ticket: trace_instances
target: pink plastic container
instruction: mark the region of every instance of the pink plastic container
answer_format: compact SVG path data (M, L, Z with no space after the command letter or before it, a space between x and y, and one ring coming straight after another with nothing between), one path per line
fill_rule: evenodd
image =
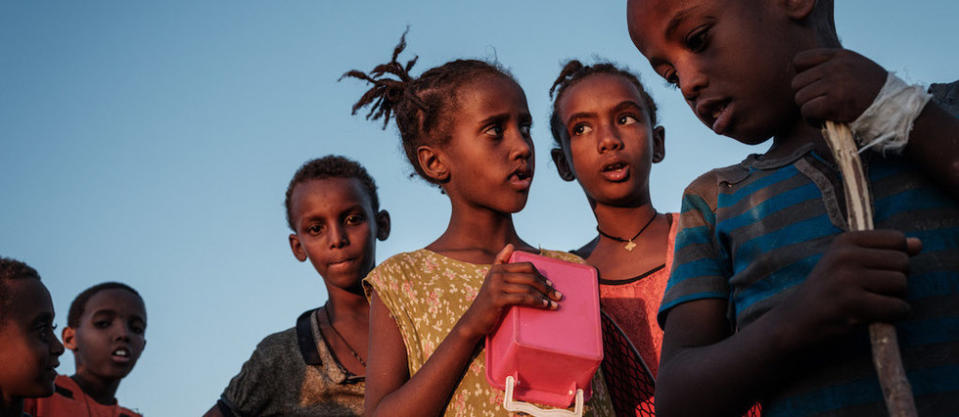
M555 311L515 306L508 311L497 330L486 337L486 378L493 387L507 391L505 405L514 398L521 401L539 403L568 409L576 400L576 408L581 411L583 401L591 396L591 381L603 358L603 354L597 274L592 266L572 263L516 250L509 262L531 262L564 296ZM509 376L513 380L506 383ZM519 409L510 411L530 411Z

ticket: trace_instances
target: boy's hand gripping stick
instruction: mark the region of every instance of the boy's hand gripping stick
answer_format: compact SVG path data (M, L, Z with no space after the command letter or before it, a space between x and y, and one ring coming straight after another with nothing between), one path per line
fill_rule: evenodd
M871 230L874 228L871 201L866 177L852 133L847 125L826 121L823 134L839 166L844 188L847 207L847 220L851 231ZM897 340L895 327L887 323L871 323L869 327L873 361L876 369L888 412L891 417L916 417L917 413L910 385L905 373Z

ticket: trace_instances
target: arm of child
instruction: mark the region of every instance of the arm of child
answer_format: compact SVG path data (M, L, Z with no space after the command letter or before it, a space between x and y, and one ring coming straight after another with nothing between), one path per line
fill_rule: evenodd
M920 250L918 239L906 238L901 232L882 230L863 232L850 232L839 235L805 281L777 306L740 331L732 333L726 318L727 302L721 299L704 299L680 304L671 309L666 319L661 365L656 392L657 414L674 416L741 415L754 403L785 382L811 349L866 323L899 320L910 308L901 298L905 294L908 257Z
M371 329L365 405L365 416L438 416L443 413L456 387L485 335L494 329L505 309L513 305L555 309L561 296L529 263L506 264L514 248L508 244L497 256L474 302L420 369L411 377L408 370L406 349L398 327L386 306L374 292L371 298Z
M798 53L794 60L796 72L792 85L796 102L800 106L804 118L814 123L828 120L845 123L853 122L870 106L885 83L887 71L871 60L850 50L840 49L814 49ZM929 101L915 120L904 154L953 195L959 198L959 118L948 113L934 101Z

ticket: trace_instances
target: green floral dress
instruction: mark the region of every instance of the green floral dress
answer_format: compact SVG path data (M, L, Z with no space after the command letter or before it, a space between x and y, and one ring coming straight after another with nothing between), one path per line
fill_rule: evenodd
M490 267L488 264L473 264L453 259L426 249L397 254L374 268L363 282L368 297L373 290L389 310L401 333L407 350L409 371L411 375L416 373L445 338L476 297ZM490 386L485 377L485 349L481 349L473 358L464 376L458 385L445 412L445 416L505 416L510 414L502 407L504 393ZM602 375L598 372L592 383L593 395L586 405L584 416L615 416ZM543 255L567 261L583 263L582 259L569 253L543 250Z

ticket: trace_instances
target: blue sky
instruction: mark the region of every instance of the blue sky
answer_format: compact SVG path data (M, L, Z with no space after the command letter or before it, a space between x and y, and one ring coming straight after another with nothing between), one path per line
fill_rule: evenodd
M364 163L379 183L382 206L392 212L393 237L378 246L378 259L424 246L444 230L449 209L447 199L420 180L412 179L395 131L350 115L350 106L365 91L361 82L335 80L352 67L367 70L385 61L406 25L411 25L408 52L421 56L414 74L457 57L496 59L510 69L525 89L533 116L538 169L527 209L516 216L519 230L530 243L566 250L592 238L594 223L579 187L559 180L549 159L548 90L564 59L603 57L638 70L661 108L660 118L667 131L667 157L651 174L653 202L662 211L677 211L683 186L708 169L737 162L749 152L762 152L714 135L692 116L676 91L668 89L631 45L626 31L623 1L503 1L465 2L422 0L404 2L334 1L234 2L123 2L0 2L0 255L23 259L38 269L52 293L62 327L71 298L91 284L112 280L128 282L145 296L149 315L147 351L118 391L121 401L149 415L197 415L208 409L263 335L292 326L297 314L326 300L321 280L308 264L297 263L290 253L282 203L287 181L304 160L331 153L347 155ZM959 79L959 37L954 30L959 7L954 1L842 0L837 6L837 21L843 44L918 83ZM73 373L72 356L66 353L60 372Z

